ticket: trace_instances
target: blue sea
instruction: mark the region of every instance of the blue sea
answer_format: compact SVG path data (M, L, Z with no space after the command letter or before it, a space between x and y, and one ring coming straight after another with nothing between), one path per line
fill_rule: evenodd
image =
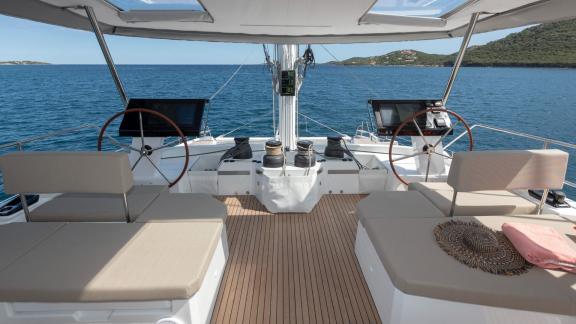
M506 68L479 68L467 67L462 69L447 106L462 115L470 124L482 123L569 142L576 142L576 69ZM123 108L106 65L46 65L42 66L0 66L0 111L3 123L0 127L0 143L6 143L27 137L87 123L101 125L107 117ZM300 112L340 132L352 135L360 124L369 120L368 99L417 99L440 98L450 73L450 68L406 67L354 67L319 65L307 72L299 101ZM247 124L232 135L271 136L273 131L271 75L263 65L252 65L243 67L232 81L212 100L207 113L212 134L216 136ZM129 96L135 98L210 98L239 67L232 65L120 65L118 69ZM96 133L92 130L34 143L24 148L30 150L68 149L91 150L96 148ZM541 143L485 130L475 129L476 149L541 148ZM300 136L330 135L335 133L304 118L300 118ZM576 180L576 160L571 157L568 180ZM565 188L575 198L576 192Z

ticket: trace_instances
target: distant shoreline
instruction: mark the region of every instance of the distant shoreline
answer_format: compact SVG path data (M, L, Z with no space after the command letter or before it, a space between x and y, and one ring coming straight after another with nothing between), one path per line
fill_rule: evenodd
M517 64L463 64L462 67L468 67L491 68L552 68L575 69L576 65L570 64L523 64L519 63ZM417 67L430 68L451 68L453 65L422 65L408 64L402 65L394 64L396 65L380 64L353 64L337 63L329 62L322 65L340 66L344 66L349 67L353 66L364 67L412 67L419 68Z
M406 65L397 64L393 65L389 64L347 64L341 63L328 62L324 63L318 63L318 66L347 67L362 67L385 68L451 68L451 65L428 65L404 64ZM486 68L511 68L552 69L576 69L576 65L565 65L559 64L553 65L531 64L518 64L500 65L492 64L488 65L472 64L465 64L461 67ZM56 63L58 64L40 62L30 63L14 63L0 62L0 66L103 66L103 67L107 66L106 64L96 63L75 63L71 64L63 63ZM180 64L158 63L151 63L149 64L116 64L116 66L207 66L232 66L236 67L240 64ZM265 66L259 62L258 64L244 64L244 66Z
M50 63L36 61L20 60L14 60L12 61L0 61L0 65L50 65Z
M501 67L510 68L514 67L529 68L576 68L576 46L572 40L576 37L576 19L537 25L509 35L501 39L493 41L483 45L470 46L464 57L463 66L474 67ZM457 57L458 53L446 54L437 54L411 49L404 49L390 52L382 55L362 57L358 56L339 61L330 62L338 65L387 66L452 66Z

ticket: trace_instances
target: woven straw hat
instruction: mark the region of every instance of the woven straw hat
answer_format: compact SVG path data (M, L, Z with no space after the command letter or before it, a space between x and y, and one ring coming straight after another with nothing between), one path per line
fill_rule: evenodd
M502 232L497 232L483 225L478 223L453 220L448 222L437 225L434 230L434 234L437 242L444 251L469 267L476 268L495 274L508 275L518 275L526 272L532 267L518 252Z

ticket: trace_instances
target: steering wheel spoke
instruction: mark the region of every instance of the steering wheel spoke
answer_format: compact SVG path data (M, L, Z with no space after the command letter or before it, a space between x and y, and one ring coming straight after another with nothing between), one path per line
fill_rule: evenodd
M427 154L427 162L425 174L425 181L429 181L432 161L432 156L435 155L450 159L453 158L443 152L436 152L436 147L452 132L455 127L461 123L465 127L469 140L468 150L472 152L474 144L472 132L469 126L463 118L455 112L442 108L429 108L427 109L416 113L402 122L396 129L390 141L388 154L391 170L400 182L406 185L410 184L398 173L395 167L395 163L406 159L415 157L423 154ZM442 112L457 119L446 132L436 141L434 145L430 145L428 141L424 135L422 130L416 121L418 117L432 112ZM394 143L397 143L397 138L402 130L410 123L414 124L419 135L425 143L425 147L423 152L417 152L413 154L403 156L399 158L394 158L395 154L393 153Z
M415 125L418 132L420 136L424 142L427 146L431 146L430 145L427 140L422 131L415 118L412 118L412 121L414 125Z
M131 170L134 171L137 166L142 159L144 155L142 154L140 154L138 158L134 164L132 165Z
M150 149L149 152L153 152L161 150L181 143L183 141L180 139L176 140L175 140L161 146L154 148Z
M105 134L106 138L113 144L121 148L125 149L129 151L140 152L140 150L133 147L127 144L122 143L115 139L111 136L107 134Z
M143 155L156 170L164 179L169 185L171 182L168 178L152 160L148 155L145 154Z
M433 151L432 154L434 154L448 159L452 159L454 157L445 154Z
M438 140L433 146L435 148L444 140L446 136L450 134L453 130L460 122L460 120L457 120L456 122L452 124L452 125Z
M102 151L102 144L105 137L109 139L111 143L124 149L139 154L138 158L132 166L133 171L143 159L147 159L153 167L168 184L170 188L180 181L186 173L189 162L189 148L187 144L183 146L185 152L184 159L184 164L179 174L174 180L170 180L154 162L150 155L157 151L175 144L176 143L187 143L187 138L177 124L165 115L153 110L142 108L135 108L122 111L115 114L107 120L101 129L99 134L97 146L98 151ZM176 130L178 136L178 140L161 146L157 148L152 148L146 145L144 137L143 117L143 113L150 114L161 119ZM120 142L107 134L106 135L106 130L113 121L120 117L132 113L138 113L141 148L135 148L129 145Z
M417 153L406 155L396 159L390 160L392 162L396 162L411 158L421 155L426 154L423 152L415 152Z
M140 133L141 145L143 149L145 146L144 133L143 124L142 111L138 112L139 116L139 127Z
M427 164L425 178L425 182L428 182L429 175L431 163L431 155L429 154L427 154Z

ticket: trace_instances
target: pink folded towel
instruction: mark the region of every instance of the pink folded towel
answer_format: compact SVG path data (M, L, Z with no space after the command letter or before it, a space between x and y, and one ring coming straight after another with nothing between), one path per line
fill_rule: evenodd
M522 223L504 223L502 226L502 231L524 258L529 262L542 268L551 269L561 269L569 272L576 273L576 250L572 247L565 237L553 228L534 224Z

